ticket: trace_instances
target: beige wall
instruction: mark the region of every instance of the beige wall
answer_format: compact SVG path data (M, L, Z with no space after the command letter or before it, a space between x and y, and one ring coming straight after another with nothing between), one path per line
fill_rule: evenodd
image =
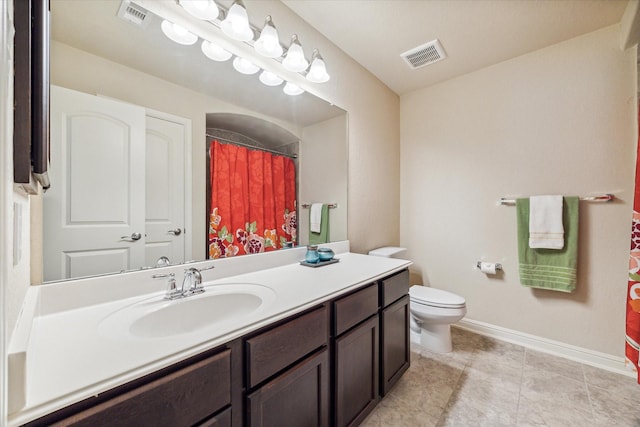
M620 51L618 26L612 26L401 97L401 245L408 247L410 258L415 262L413 279L465 296L468 309L467 318L617 356L623 356L625 303L636 142L636 49ZM610 204L581 202L578 286L574 295L531 289L519 285L517 254L515 207L497 206L499 198L543 194L587 195L614 192L619 200ZM474 268L477 260L502 262L505 275L492 280Z

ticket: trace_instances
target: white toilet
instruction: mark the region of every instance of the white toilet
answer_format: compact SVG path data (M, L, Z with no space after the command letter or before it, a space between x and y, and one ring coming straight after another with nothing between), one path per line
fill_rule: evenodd
M430 351L441 353L451 352L452 348L450 325L462 319L466 313L466 303L464 298L451 292L423 286L411 286L409 290L410 298L411 326L411 341L419 344ZM399 247L384 247L370 251L368 255L396 258L401 258L406 249Z

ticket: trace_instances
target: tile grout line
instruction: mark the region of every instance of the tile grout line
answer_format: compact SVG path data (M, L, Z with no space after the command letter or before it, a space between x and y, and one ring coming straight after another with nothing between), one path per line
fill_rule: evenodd
M591 391L587 380L587 376L583 365L582 364L581 369L583 375L583 379L584 385L586 389L589 402L590 409L592 418L593 419L595 420L595 413L592 396L591 395Z
M522 362L520 370L520 375L518 395L517 404L516 403L515 425L517 426L519 421L520 401L522 396L522 392L524 376L524 367L526 362L527 352L527 348L522 348L524 349Z
M437 421L436 426L442 426L446 420L445 415L446 417L447 409L449 408L449 404L454 397L455 393L458 388L458 386L462 380L467 369L473 359L473 356L478 352L478 348L474 346L471 357L465 358L464 365L461 372L452 388L452 392L449 397Z

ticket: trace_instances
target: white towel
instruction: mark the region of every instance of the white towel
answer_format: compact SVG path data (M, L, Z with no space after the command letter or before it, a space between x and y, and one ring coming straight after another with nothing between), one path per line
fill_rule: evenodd
M529 248L563 249L564 245L563 210L563 197L559 195L552 195L550 196L536 196L530 198L529 227Z
M310 231L316 233L320 233L321 229L322 210L323 204L321 203L312 203L310 209Z

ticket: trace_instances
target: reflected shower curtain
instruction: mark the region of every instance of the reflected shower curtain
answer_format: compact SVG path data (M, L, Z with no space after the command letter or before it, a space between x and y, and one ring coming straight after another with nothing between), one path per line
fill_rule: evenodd
M295 164L291 158L223 143L213 140L210 147L211 209L209 223L209 259L219 258L268 251L285 247L286 241L295 243L297 230L296 211L296 195Z
M640 383L639 355L640 351L640 140L639 140L637 157L636 158L636 169L634 203L632 226L628 289L627 295L626 316L626 333L625 354L627 364L638 373L638 383Z

